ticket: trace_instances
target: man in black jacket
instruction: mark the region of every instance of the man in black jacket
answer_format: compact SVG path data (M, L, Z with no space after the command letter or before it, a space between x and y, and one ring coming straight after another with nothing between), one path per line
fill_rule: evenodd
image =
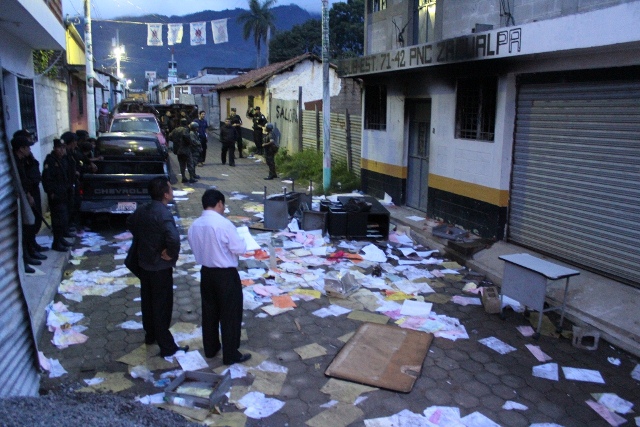
M226 164L227 152L229 153L229 166L235 166L234 147L236 140L236 132L234 128L231 124L231 119L227 118L224 124L220 130L220 139L222 144L221 157L221 161L224 166L225 162Z
M66 154L65 142L60 139L54 139L53 144L53 151L45 158L42 175L42 182L44 189L47 194L50 209L53 235L53 240L52 249L61 252L66 252L72 244L63 239L68 230L68 226L69 176L67 163L63 160Z
M263 142L263 127L267 124L267 120L265 116L261 113L260 107L256 107L249 110L247 114L253 121L254 142L256 146L256 154L262 155L264 154L262 146Z
M145 332L145 344L150 345L157 342L160 348L161 357L173 356L178 350L187 351L189 346L181 347L177 346L169 329L173 307L173 269L178 259L180 247L180 237L172 214L167 205L173 200L173 191L169 182L165 177L155 177L149 184L148 188L152 201L139 207L127 220L127 224L137 244L137 254L140 270L142 321Z
M238 158L243 158L243 153L242 130L242 121L241 117L237 113L236 108L231 108L231 116L230 114L231 123L236 133L235 137L237 142L238 152Z

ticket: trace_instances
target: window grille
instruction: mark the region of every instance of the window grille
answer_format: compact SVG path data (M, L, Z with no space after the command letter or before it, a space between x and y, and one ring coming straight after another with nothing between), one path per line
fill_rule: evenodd
M33 80L18 78L18 91L22 128L34 133L34 139L37 140L37 129L36 114L34 90Z
M482 79L464 79L458 81L457 88L456 121L455 138L468 139L486 141L494 141L497 88L497 79L494 77Z
M381 130L386 130L386 112L387 96L386 87L382 85L365 86L365 118L364 129Z

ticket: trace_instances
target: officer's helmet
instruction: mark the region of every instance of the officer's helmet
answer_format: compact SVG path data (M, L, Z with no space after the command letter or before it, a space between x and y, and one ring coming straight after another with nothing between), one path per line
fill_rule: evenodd
M270 131L273 130L274 126L272 123L267 123L266 126L266 130Z
M190 123L189 127L192 129L197 129L199 128L199 124L197 122L194 122Z

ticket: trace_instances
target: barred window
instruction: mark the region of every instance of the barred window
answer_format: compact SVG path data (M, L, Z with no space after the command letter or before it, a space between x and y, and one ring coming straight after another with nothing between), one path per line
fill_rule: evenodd
M33 80L18 78L18 95L19 99L22 128L34 133L35 140L37 140L37 133L36 113Z
M497 88L497 78L493 77L480 79L464 79L458 80L457 89L456 121L455 136L456 138L486 141L494 141Z
M365 114L364 129L381 130L386 130L386 113L387 95L386 86L380 85L367 85L365 88Z

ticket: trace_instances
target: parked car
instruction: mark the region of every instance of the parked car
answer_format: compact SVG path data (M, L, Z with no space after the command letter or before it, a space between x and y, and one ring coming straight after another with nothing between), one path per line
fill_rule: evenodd
M162 146L155 135L151 133L104 133L97 138L95 153L102 160L96 160L97 172L85 174L81 182L80 193L81 198L80 207L80 213L116 213L127 214L133 212L140 203L151 201L148 191L148 185L151 179L158 176L169 177L168 158L166 147Z
M137 133L152 133L156 135L161 145L165 147L167 146L166 138L160 127L158 120L154 114L150 113L116 113L111 122L109 130L110 133L116 132Z

